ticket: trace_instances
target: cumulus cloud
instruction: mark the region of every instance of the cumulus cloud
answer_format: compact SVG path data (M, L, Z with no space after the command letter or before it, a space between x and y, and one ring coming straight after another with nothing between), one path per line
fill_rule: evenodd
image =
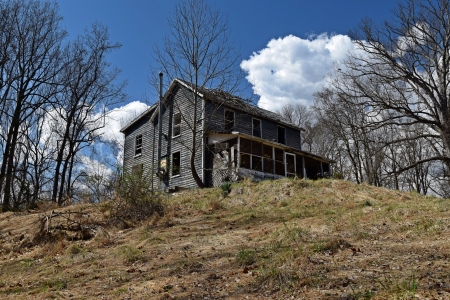
M124 106L113 109L107 112L105 120L105 126L99 130L103 140L110 142L115 143L119 149L116 157L116 161L121 163L123 160L123 155L124 135L120 131L121 127L122 128L146 110L149 106L139 101L134 101L129 103Z
M279 109L285 104L290 102L310 105L313 100L313 94L321 89L326 82L327 74L332 70L333 64L345 59L348 52L354 49L351 39L344 35L332 35L322 34L309 39L304 39L291 35L281 38L271 40L263 50L253 53L249 59L242 61L241 68L247 72L247 79L253 86L254 93L261 96L257 106L274 111Z
M124 136L119 130L126 125L143 112L149 107L146 104L139 101L134 101L129 103L124 106L113 109L107 112L105 122L106 126L100 130L103 139L123 145L124 140Z

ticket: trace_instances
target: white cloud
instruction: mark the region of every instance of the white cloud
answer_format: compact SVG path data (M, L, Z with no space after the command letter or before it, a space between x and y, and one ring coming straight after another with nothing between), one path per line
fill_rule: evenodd
M121 107L113 109L107 112L107 115L105 121L105 127L100 130L101 135L102 133L102 138L108 141L116 142L122 146L124 142L124 135L120 131L121 127L122 128L147 109L148 107L146 104L139 101L133 101Z
M134 101L120 107L107 111L106 117L104 119L101 117L102 111L87 118L92 121L88 125L93 127L100 126L99 130L96 130L96 134L101 134L103 140L114 143L118 148L116 153L116 157L110 156L114 153L107 147L102 147L102 143L93 146L96 152L101 152L101 154L105 159L110 157L110 161L116 159L117 162L123 162L123 152L124 136L119 130L126 125L148 108L146 104L138 101ZM62 138L55 133L57 127L60 132L62 132L66 122L59 116L56 110L50 110L44 121L44 127L43 134L40 141L42 145L45 144L48 139L50 139L50 145L54 146L49 148L56 148L58 145L58 140ZM64 108L59 108L63 114L64 112ZM91 148L83 150L86 152ZM82 154L87 156L87 153Z
M254 93L260 96L258 106L273 111L278 109L288 102L301 103L308 105L312 103L314 93L320 90L325 83L327 75L332 69L333 64L345 59L349 50L355 49L349 36L341 35L328 36L326 33L309 39L304 39L291 35L281 38L271 40L264 49L252 54L250 58L242 62L240 67L248 73L246 78L253 86Z

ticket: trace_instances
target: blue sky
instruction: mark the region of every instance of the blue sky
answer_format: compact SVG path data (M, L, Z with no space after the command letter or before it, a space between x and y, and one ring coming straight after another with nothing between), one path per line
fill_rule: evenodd
M261 98L260 106L273 110L279 108L276 104L283 103L292 97L294 101L310 104L312 92L319 88L322 83L318 78L323 76L330 68L330 60L325 57L328 52L312 53L310 48L319 47L326 47L330 42L340 49L349 48L348 41L334 42L330 39L338 34L344 36L364 18L368 17L380 22L392 17L391 11L396 7L398 1L384 0L280 0L276 1L264 0L231 0L209 1L227 15L234 42L241 50L241 61L247 61L247 71L254 81L265 83L263 70L270 68L288 77L295 77L289 82L285 82L281 79L272 82L278 85L268 92L265 86L253 87ZM167 31L166 17L171 12L176 1L172 0L59 0L60 13L64 18L63 24L72 38L81 33L87 26L96 21L108 26L112 41L120 42L123 46L109 56L110 62L122 70L121 79L129 81L125 92L129 95L129 102L138 100L153 103L155 99L155 92L148 82L153 46L161 42ZM284 60L276 59L277 53L284 53L290 53ZM290 61L297 61L286 72L281 72ZM304 86L294 88L295 80L305 82ZM323 41L319 46L312 44L316 39ZM302 76L290 76L289 74L302 74ZM312 77L308 71L317 73ZM265 55L257 55L265 50ZM334 55L334 60L342 57ZM304 61L310 65L304 67ZM272 41L271 48L267 45ZM316 62L311 66L311 60ZM270 65L265 64L270 60ZM275 88L279 91L276 95Z

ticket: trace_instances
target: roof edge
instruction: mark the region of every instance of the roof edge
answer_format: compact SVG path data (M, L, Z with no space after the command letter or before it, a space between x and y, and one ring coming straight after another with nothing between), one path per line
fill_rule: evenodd
M136 123L153 109L157 107L157 103L156 103L154 104L153 104L143 112L135 118L129 123L122 128L120 130L121 133L125 133L126 130L130 127Z

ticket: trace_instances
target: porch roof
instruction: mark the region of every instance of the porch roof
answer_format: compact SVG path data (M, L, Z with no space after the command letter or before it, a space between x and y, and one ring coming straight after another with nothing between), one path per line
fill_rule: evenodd
M274 141L270 141L262 138L257 137L243 133L235 131L234 131L230 133L216 132L209 132L210 134L227 135L229 136L232 135L235 137L242 137L248 139L257 141L280 148L284 149L286 151L291 152L311 158L320 161L327 163L335 163L335 161L326 158L318 155L312 154L312 153L295 148L291 147L285 145Z

